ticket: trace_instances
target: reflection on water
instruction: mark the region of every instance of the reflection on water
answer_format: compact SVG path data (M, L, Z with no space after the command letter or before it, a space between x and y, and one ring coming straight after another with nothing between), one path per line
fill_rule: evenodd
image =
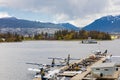
M0 80L32 80L33 77L35 73L33 72L29 72L28 73L27 68L32 67L36 67L38 66L28 65L24 63L29 62L45 63L49 64L52 62L46 58L51 57L65 57L69 54L71 54L72 57L76 58L80 58L84 57L88 55L94 50L99 49L103 52L107 49L110 54L111 52L114 56L119 55L120 57L119 51L120 53L120 47L119 49L120 44L120 40L116 40L112 41L99 41L99 43L97 44L81 44L80 41L28 41L17 43L0 43L0 76ZM119 58L118 60L120 60Z

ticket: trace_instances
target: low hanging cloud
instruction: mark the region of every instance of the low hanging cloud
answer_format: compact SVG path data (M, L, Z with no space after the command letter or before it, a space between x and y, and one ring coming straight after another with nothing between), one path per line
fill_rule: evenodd
M6 12L0 12L0 18L6 17L10 17L10 15Z
M119 5L120 3L120 1L116 0L0 0L0 5L4 6L5 7L9 7L18 9L26 11L30 11L40 13L44 13L50 15L51 15L52 18L57 22L65 22L67 21L72 23L78 26L83 26L89 23L95 19L105 15L110 15L119 14L120 10L120 9L116 8L116 7L120 7Z

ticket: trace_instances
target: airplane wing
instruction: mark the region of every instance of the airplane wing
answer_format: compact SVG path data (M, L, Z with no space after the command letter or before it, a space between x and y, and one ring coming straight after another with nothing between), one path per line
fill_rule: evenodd
M81 59L75 58L70 58L70 60L79 60Z
M45 64L33 63L25 63L27 64L40 66L44 66L49 67L51 65L49 64Z
M66 58L58 58L54 57L56 58L52 57L48 57L48 59L55 59L60 60L64 60Z
M36 65L40 66L44 64L32 63L25 63L27 64Z
M58 58L54 57L56 58L50 57L47 59L52 59L63 60L68 59L66 58ZM81 59L74 58L70 58L70 60L79 60Z

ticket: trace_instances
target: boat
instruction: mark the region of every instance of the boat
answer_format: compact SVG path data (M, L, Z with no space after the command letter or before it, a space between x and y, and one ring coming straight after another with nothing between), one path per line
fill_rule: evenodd
M82 40L82 42L80 43L87 44L96 44L98 42L94 39L90 39L92 38L90 37L89 36L87 40Z

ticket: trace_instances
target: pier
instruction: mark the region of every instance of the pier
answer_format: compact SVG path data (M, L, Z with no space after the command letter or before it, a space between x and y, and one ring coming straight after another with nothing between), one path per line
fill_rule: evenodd
M71 64L68 65L70 66L67 65L60 68L59 67L60 71L66 72L64 71L69 71L67 72L71 71L69 69L72 65L76 64L77 65L83 65L81 66L85 65L86 67L85 68L86 70L85 71L81 71L81 73L77 73L77 71L75 75L75 73L72 73L72 70L74 72L72 69L71 73L59 73L58 76L72 77L71 78L70 80L89 80L87 79L89 78L85 77L91 73L91 66L98 64L100 64L106 61L107 56L111 56L109 55L100 55L99 57L95 57L95 59L93 56L89 56L85 58L81 59L71 63ZM120 71L117 71L114 76L114 78L118 78L118 74L120 74ZM32 79L35 80L42 80L39 78L34 78L36 79Z
M104 57L102 58L90 66L87 67L86 71L76 75L77 76L72 77L71 80L81 80L87 75L91 72L91 66L97 64L103 63L106 59L106 57Z

